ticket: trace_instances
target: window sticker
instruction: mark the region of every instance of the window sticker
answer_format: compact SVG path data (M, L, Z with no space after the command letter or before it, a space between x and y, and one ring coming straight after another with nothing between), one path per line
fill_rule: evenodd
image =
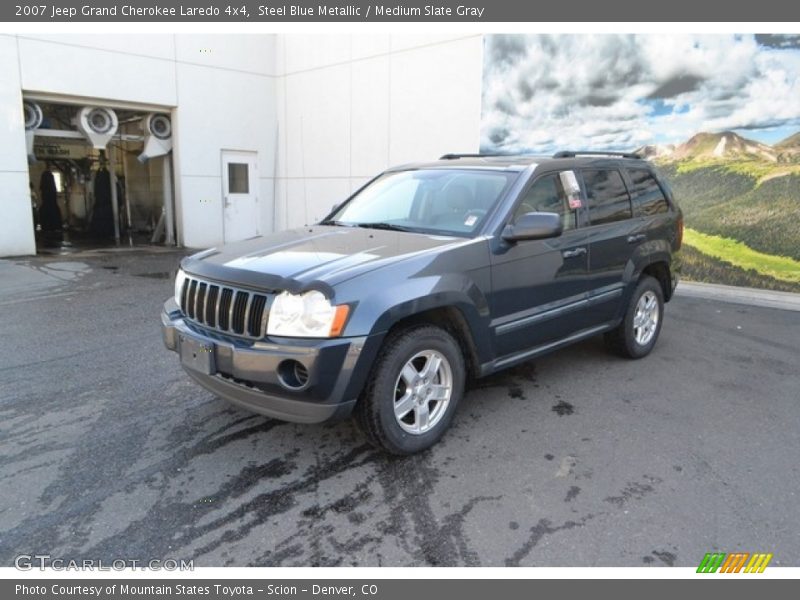
M560 180L568 199L568 203L570 210L576 210L582 207L581 191L575 173L572 171L563 171L559 173Z
M574 171L563 171L559 173L561 183L565 191L568 196L580 195L580 188Z
M469 215L465 220L464 225L468 227L470 227L474 226L478 219L479 218L475 215Z

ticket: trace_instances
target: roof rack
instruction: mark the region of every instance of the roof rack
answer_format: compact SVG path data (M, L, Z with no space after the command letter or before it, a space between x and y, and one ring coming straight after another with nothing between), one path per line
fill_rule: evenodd
M479 158L496 157L515 156L508 154L499 154L495 153L491 154L473 153L448 153L439 157L439 160L453 160L463 158Z
M595 151L559 151L554 154L552 158L573 158L577 156L612 156L633 159L643 159L640 155L634 152Z

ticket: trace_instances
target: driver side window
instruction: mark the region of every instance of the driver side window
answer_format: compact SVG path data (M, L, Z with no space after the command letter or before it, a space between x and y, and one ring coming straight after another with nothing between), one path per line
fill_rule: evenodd
M548 212L560 214L564 230L574 229L576 221L576 212L569 209L566 195L557 172L542 177L535 181L525 195L515 211L513 220L515 221L524 214L531 212Z

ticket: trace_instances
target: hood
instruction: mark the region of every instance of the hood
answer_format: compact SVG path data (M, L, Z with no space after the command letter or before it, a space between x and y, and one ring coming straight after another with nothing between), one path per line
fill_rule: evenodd
M182 266L188 273L219 281L267 290L283 290L297 291L318 282L327 287L388 264L425 253L435 252L443 247L468 243L466 238L349 227L327 226L313 226L290 230L267 236L262 236L208 250L184 259Z

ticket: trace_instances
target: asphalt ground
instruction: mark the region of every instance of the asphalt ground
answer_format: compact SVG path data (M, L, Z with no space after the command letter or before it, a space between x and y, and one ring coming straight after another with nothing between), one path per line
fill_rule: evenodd
M800 476L800 313L682 296L668 304L661 338L649 358L630 362L607 354L600 339L591 340L478 382L464 399L450 433L431 451L409 458L389 458L371 448L351 422L314 426L281 423L236 409L192 383L161 342L159 314L180 254L118 251L0 262L0 565L11 566L17 554L45 554L66 559L193 559L195 566L270 565L697 566L706 552L772 552L772 565L800 566Z

